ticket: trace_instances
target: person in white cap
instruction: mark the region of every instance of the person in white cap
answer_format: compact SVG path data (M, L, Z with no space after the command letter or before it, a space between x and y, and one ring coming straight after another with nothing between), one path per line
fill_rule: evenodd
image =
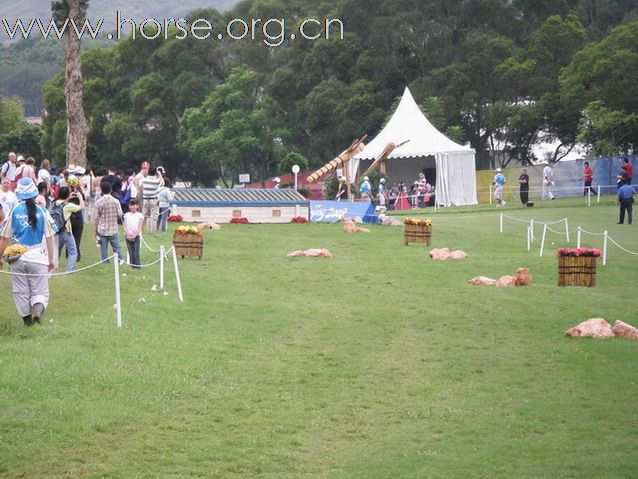
M54 271L55 246L53 238L56 232L53 221L46 210L35 203L35 199L38 194L37 187L31 178L23 178L17 184L15 193L21 203L12 210L0 231L0 256L3 255L12 238L15 242L29 249L11 264L13 296L18 314L22 317L25 325L30 326L34 323L40 323L41 318L48 304L49 298L48 274Z
M347 200L348 198L348 194L347 189L346 180L344 176L339 176L338 179L338 185L337 192L335 196L335 200L339 202L343 199Z
M368 176L364 176L363 181L360 186L359 191L361 195L362 199L364 199L369 200L371 195L371 185Z
M275 189L279 189L280 187L280 183L281 181L279 177L275 177L273 180L274 184L273 188Z
M494 190L494 198L497 202L497 207L502 207L506 205L506 203L503 198L504 185L506 181L505 177L502 173L501 168L497 168L496 173L493 180Z

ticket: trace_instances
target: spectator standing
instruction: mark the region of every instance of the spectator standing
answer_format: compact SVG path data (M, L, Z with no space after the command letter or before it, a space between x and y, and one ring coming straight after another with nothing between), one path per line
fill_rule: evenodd
M520 198L523 206L527 205L529 201L529 176L526 168L523 168L520 176L519 177Z
M82 207L81 209L72 213L70 218L71 228L71 232L75 241L77 253L77 261L81 261L81 242L85 221L83 212L84 214L85 207ZM78 205L86 205L86 197L79 183L79 179L74 175L69 175L68 183L71 194L69 201L70 203Z
M506 203L503 199L504 185L506 181L505 177L502 173L501 168L496 168L496 173L493 179L494 191L494 197L497 202L497 207L502 207L506 205Z
M158 192L158 199L159 215L157 221L157 229L163 232L167 231L167 222L170 211L170 204L174 199L174 194L171 188L171 182L168 177L164 177L164 185Z
M1 204L6 216L8 216L10 212L14 207L18 205L18 199L15 193L11 189L12 182L7 175L2 178L2 182L0 192L0 204Z
M59 193L59 199L55 201L54 205L62 207L63 215L65 223L64 228L58 232L58 256L60 256L63 248L66 247L67 259L67 263L66 272L73 271L78 255L76 243L72 231L71 215L84 209L84 202L82 198L77 192L71 193L69 187L61 187ZM72 203L69 201L71 197L75 198L79 198L79 204Z
M543 179L542 198L545 199L553 200L555 197L553 193L554 181L554 175L553 170L547 161L543 170Z
M588 161L585 161L584 166L584 172L583 176L584 186L584 195L586 196L591 193L591 187L593 179L593 172Z
M25 163L23 167L22 176L23 177L28 177L32 179L37 186L37 177L35 173L35 159L32 157L28 157L25 161Z
M12 237L18 243L29 248L20 258L11 264L13 298L18 313L22 318L26 326L31 326L34 322L39 323L49 301L49 286L47 273L52 273L55 267L54 256L54 244L53 237L55 233L52 220L46 211L34 203L37 192L36 184L29 178L24 178L17 183L16 194L21 203L9 213L0 233L0 257L4 252Z
M348 198L346 180L344 176L339 176L338 181L338 187L337 192L335 197L336 201L340 201L343 199L347 200Z
M37 174L37 179L36 183L39 185L42 181L48 185L50 185L51 182L50 163L48 159L44 159L41 164Z
M144 215L138 211L138 201L134 198L130 200L128 207L129 211L123 216L123 224L130 264L134 268L140 268L141 263L140 250L141 236L144 220Z
M147 223L148 231L152 234L156 233L157 221L159 214L158 194L159 190L163 184L161 173L158 173L155 167L151 166L149 169L148 174L142 181L143 199L143 213Z
M281 181L279 177L275 177L273 180L273 181L274 182L273 189L280 189L280 183Z
M368 176L364 176L362 183L360 185L359 190L362 199L369 200L371 195L371 185Z
M145 177L149 175L150 163L146 161L142 162L140 172L136 175L134 180L138 195L137 197L139 205L139 210L143 212L143 199L142 182Z
M107 261L108 245L110 244L113 250L117 254L119 262L123 262L118 233L118 219L121 219L123 215L120 202L111 195L111 184L107 182L103 182L100 187L103 196L96 202L96 215L94 227L95 234L100 243L102 261Z
M424 201L424 197L426 192L427 181L424 173L422 172L421 172L417 181L417 192L418 196L417 201L417 205L421 205Z
M16 162L15 181L16 183L26 175L24 175L25 169L25 165L26 161L24 157L25 156L19 155L17 158Z
M2 178L8 178L10 182L10 189L13 191L15 187L15 177L17 166L17 157L15 152L9 152L7 161L3 165L0 171L2 175Z
M35 200L36 204L48 210L50 203L48 195L48 185L44 182L40 182L37 186L38 191L38 195Z
M625 183L624 185L620 187L617 193L618 197L618 201L620 206L620 213L619 220L618 224L624 224L625 212L627 212L628 225L632 225L632 214L634 199L634 189L629 183Z
M625 180L626 184L630 185L632 182L633 175L631 163L630 163L628 158L624 158L624 162L622 166L623 171L624 169L625 175Z

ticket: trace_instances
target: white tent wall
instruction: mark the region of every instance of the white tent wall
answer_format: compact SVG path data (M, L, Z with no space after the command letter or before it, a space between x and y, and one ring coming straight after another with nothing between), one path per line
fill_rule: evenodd
M478 204L476 187L476 180L474 152L453 152L451 153L437 153L436 158L436 164L437 178L435 191L437 204L444 206L474 205Z

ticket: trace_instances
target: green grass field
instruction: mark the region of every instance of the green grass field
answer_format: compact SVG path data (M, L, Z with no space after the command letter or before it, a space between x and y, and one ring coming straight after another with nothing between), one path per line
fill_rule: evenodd
M150 477L263 478L629 478L638 475L637 342L626 340L571 340L564 337L564 330L592 316L638 324L637 258L610 245L607 267L599 262L596 288L558 288L555 249L568 244L557 235L549 235L545 257L538 257L539 241L527 253L524 224L506 220L504 234L498 234L498 209L483 207L418 212L434 221L433 246L466 250L471 259L461 262L432 262L424 245L403 245L402 228L372 226L372 234L346 235L340 225L223 225L219 232L207 232L204 260L179 260L186 302L178 303L172 267L167 265L167 296L151 291L160 274L157 266L140 271L122 270L123 329L115 329L112 265L51 280L52 302L42 325L27 329L14 312L9 276L0 276L3 310L0 320L0 476L10 478L145 478ZM515 218L554 221L568 216L572 229L579 225L592 232L609 231L612 238L631 251L638 251L638 225L616 225L617 209L609 198L588 209L580 199L559 200L528 209L507 206L502 212ZM530 267L535 282L530 287L501 289L466 285L473 276L513 274L517 267ZM330 248L332 259L285 257L293 249ZM99 259L88 230L81 267ZM169 233L146 239L154 247L171 242ZM602 247L601 238L583 237L585 246ZM141 258L147 263L158 257L145 250Z

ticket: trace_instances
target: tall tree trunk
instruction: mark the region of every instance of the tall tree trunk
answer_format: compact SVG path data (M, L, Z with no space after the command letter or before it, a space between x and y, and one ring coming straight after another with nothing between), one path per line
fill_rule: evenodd
M81 58L80 54L81 40L71 27L65 34L66 53L65 92L67 115L67 165L72 164L76 165L87 166L86 152L87 148L87 138L88 132L83 105L83 77L81 69ZM69 11L68 19L74 19L79 27L83 19L80 0L66 0Z

